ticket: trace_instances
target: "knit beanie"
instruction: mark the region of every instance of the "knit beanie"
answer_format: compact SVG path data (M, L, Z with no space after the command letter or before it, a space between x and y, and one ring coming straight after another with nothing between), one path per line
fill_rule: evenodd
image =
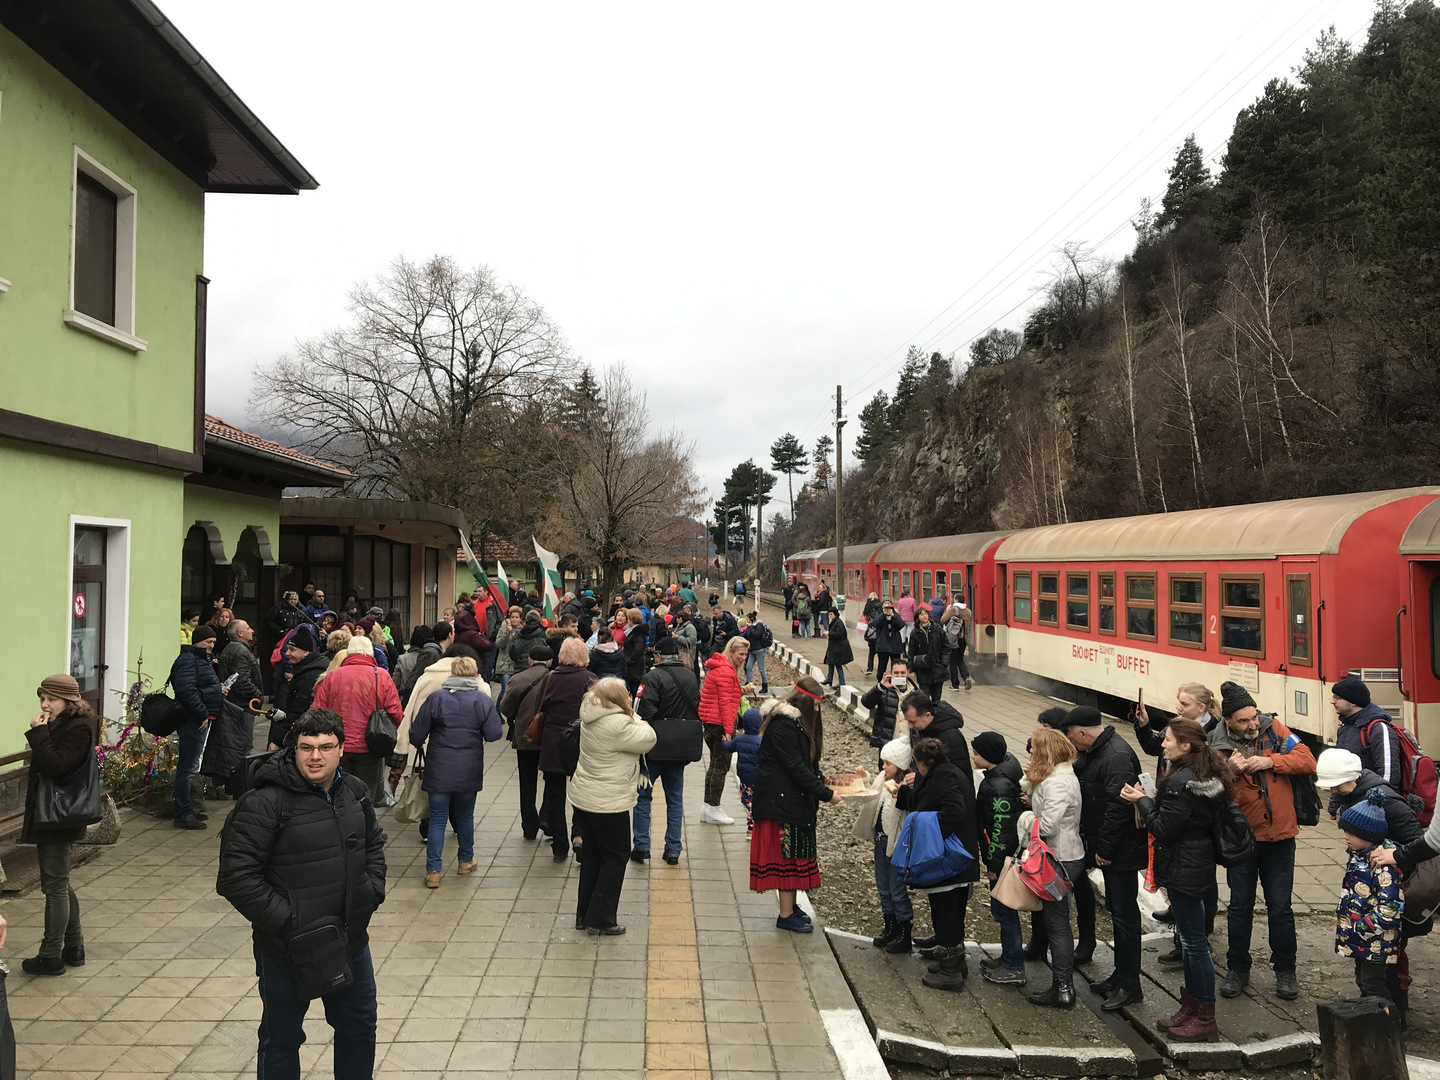
M914 765L914 757L911 742L907 739L895 739L885 744L880 751L880 757L882 761L892 763L903 772L911 770Z
M1384 805L1387 797L1383 787L1375 787L1366 792L1363 798L1357 801L1341 815L1339 823L1342 831L1373 843L1379 843L1386 838L1388 827L1384 809Z
M192 631L191 640L191 644L198 644L203 641L216 638L216 634L213 628L206 624L202 623Z
M667 637L661 639L655 647L656 653L660 655L678 655L679 649L678 644L673 638Z
M37 697L44 695L54 698L74 702L80 700L80 693L77 681L71 676L67 674L55 674L43 679L37 691Z
M527 611L525 617L525 623L532 626L542 624L543 617L540 611L532 608Z
M1365 683L1355 677L1348 677L1332 685L1332 694L1362 708L1371 704L1371 695Z
M1228 681L1221 683L1221 714L1225 717L1231 716L1241 709L1248 707L1258 707L1253 698L1247 690L1235 682Z
M1316 780L1317 787L1330 789L1346 783L1358 780L1362 770L1362 762L1358 755L1348 750L1336 747L1324 749L1317 759Z
M997 732L988 731L977 734L972 741L972 747L975 753L981 758L992 765L997 765L1002 762L1007 752L1007 745L1003 736Z
M287 643L291 647L308 652L313 652L315 648L315 640L309 625L301 625L294 630Z

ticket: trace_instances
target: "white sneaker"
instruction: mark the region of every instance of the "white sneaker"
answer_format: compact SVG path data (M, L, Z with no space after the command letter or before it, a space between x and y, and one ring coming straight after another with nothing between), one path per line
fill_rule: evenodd
M721 825L733 824L735 821L718 806L712 806L705 803L702 818L704 822Z

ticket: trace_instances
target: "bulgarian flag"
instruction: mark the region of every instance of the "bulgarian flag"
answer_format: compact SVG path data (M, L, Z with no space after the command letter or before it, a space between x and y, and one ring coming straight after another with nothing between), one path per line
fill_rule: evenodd
M542 596L545 617L553 622L556 620L559 606L559 588L563 582L558 569L558 556L542 547L532 536L532 541L541 570Z
M498 606L500 612L503 616L508 608L508 597L488 578L470 546L467 539L462 532L461 541L467 565L479 588L485 591Z
M497 581L496 586L504 602L502 606L502 610L506 609L511 601L509 586L509 580L499 560L497 559Z

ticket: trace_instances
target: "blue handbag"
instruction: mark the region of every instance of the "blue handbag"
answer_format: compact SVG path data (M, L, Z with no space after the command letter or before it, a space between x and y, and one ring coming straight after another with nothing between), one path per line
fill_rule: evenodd
M936 811L926 811L908 814L897 838L891 861L906 887L922 888L938 885L963 873L973 861L973 856L964 848L957 835L943 836Z

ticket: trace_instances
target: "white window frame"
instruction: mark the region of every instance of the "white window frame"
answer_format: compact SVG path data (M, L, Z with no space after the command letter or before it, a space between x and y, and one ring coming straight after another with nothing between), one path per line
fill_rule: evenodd
M128 646L131 520L77 515L70 515L64 576L65 582L64 609L67 614L57 670L69 673L70 669L70 621L68 614L72 598L75 535L77 527L101 527L106 529L105 662L108 671L117 672L118 683L107 676L103 684L106 696L113 689L129 687L127 664ZM110 703L102 698L100 712L103 717Z
M137 192L134 188L78 146L73 146L74 158L72 172L69 281L68 303L61 316L66 325L136 353L144 351L149 343L135 335L135 317ZM74 292L75 268L76 210L78 190L78 175L83 174L111 191L117 198L116 217L115 326L75 309Z

